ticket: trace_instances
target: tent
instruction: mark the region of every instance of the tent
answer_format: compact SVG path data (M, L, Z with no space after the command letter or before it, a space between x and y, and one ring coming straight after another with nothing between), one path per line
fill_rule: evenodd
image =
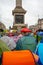
M16 50L23 50L30 49L33 53L35 51L37 43L36 44L36 39L32 36L24 36L17 41Z
M37 48L36 54L38 54L40 59L40 61L42 64L43 65L43 38L38 44L36 50Z
M29 50L22 50L20 51L14 51L4 52L2 58L2 65L36 65L34 57L31 51Z
M10 49L11 50L15 48L16 47L16 43L14 42L13 38L6 36L1 37L0 39L6 43L6 44Z
M11 32L9 32L8 35L10 37L14 36L15 35Z
M21 38L24 36L21 34L17 36L14 36L14 41L16 42Z
M37 32L37 35L42 36L43 36L43 32L39 31L41 32Z
M5 51L10 51L9 47L6 45L6 43L1 40L0 41L0 55Z

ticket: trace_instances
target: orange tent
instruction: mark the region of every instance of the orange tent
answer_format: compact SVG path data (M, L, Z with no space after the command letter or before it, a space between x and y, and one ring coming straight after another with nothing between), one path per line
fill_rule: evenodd
M2 63L2 65L36 65L35 62L34 57L31 51L29 50L22 50L20 51L13 51L7 52L3 52Z

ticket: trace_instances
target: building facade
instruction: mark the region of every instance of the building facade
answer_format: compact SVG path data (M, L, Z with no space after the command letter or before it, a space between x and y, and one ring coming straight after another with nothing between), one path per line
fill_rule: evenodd
M33 31L31 32L35 33L37 30L42 29L43 31L43 17L42 19L38 19L38 21L37 25L32 25L28 27Z

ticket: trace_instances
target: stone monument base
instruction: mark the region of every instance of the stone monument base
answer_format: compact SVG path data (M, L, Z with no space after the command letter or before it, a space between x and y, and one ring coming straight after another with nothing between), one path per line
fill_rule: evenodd
M27 27L27 24L15 24L14 26L13 24L13 29L16 30L26 27Z

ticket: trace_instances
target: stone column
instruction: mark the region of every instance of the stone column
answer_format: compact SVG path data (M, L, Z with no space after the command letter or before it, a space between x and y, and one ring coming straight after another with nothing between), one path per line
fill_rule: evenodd
M16 0L16 7L22 7L22 0Z

